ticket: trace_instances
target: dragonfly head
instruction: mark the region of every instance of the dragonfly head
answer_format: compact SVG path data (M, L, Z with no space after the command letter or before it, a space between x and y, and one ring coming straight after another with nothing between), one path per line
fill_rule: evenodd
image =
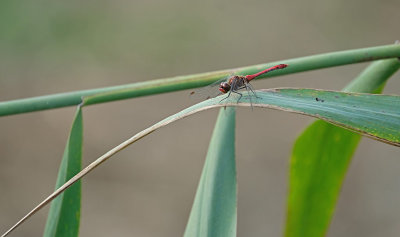
M226 93L229 91L230 91L231 87L229 83L225 82L222 82L219 87L219 91L220 91L225 94Z

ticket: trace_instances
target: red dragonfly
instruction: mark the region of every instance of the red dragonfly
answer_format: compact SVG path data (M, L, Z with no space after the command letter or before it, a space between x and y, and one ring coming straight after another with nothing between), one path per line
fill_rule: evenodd
M263 74L276 70L285 68L289 65L285 64L279 64L259 72L251 75L241 76L235 75L223 80L222 82L218 81L214 83L209 86L201 89L209 92L204 94L218 95L217 92L215 86L219 85L219 94L223 93L224 94L229 93L225 98L220 101L222 101L226 99L233 93L240 95L239 99L237 101L239 102L243 94L238 91L242 89L246 89L249 93L251 91L253 95L257 97L250 83L250 81ZM195 94L200 95L194 91L190 93L191 95ZM215 96L208 96L207 99L208 99ZM201 93L199 94L203 94L205 93Z
M276 70L285 68L289 65L285 64L279 64L259 72L251 75L241 76L236 75L231 77L226 81L225 82L221 82L219 86L219 91L223 93L224 94L228 93L227 98L226 96L223 100L227 99L231 94L231 93L235 93L240 95L239 99L237 101L241 100L242 94L243 93L237 92L242 89L250 90L256 97L256 95L250 83L250 81L263 74Z

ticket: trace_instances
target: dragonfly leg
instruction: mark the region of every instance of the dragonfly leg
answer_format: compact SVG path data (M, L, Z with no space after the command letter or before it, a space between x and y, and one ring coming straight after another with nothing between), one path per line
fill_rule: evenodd
M232 91L230 90L227 96L221 100L219 101L221 102L228 98L230 95Z
M249 96L249 98L252 110L253 110L252 102L252 98L251 97L253 96L250 96L250 93L249 88L253 93L254 95L254 92L251 87L250 84L246 83L248 84L245 84L246 91L248 92Z
M261 98L259 97L258 97L253 88L251 84L249 83L248 82L247 86L256 98Z
M237 91L232 91L232 92L240 95L239 100L238 98L237 103L239 103L239 102L242 97L242 93L241 93Z
M245 87L245 84L242 84L242 86L238 86L237 84L241 85L240 84L240 81L236 80L234 80L231 87L231 92L235 93L240 95L239 99L237 101L238 104L239 102L242 97L242 93L238 92L239 90L243 88L244 85Z

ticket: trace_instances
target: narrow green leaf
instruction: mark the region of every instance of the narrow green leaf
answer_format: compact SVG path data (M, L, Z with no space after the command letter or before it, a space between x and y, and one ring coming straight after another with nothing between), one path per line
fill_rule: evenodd
M381 46L373 47L312 55L305 57L290 59L250 66L191 75L174 77L149 81L109 87L63 93L8 101L0 102L0 116L3 116L34 111L56 108L80 104L82 97L92 96L100 93L104 96L95 96L87 105L143 96L187 89L204 86L233 73L242 75L253 74L261 70L280 63L285 63L291 66L284 70L279 70L266 74L260 76L259 78L271 77L275 76L343 65L383 59L400 57L400 44L393 44Z
M237 208L237 188L236 175L235 152L235 108L228 108L226 110L221 108L214 130L208 151L205 163L196 195L184 236L188 237L225 236L236 236Z
M63 237L61 236L69 237L78 236L79 232L81 196L81 182L79 181L74 184L67 190L53 201L49 212L44 234L45 237ZM68 140L66 146L60 167L56 184L56 190L81 170L82 147L83 143L83 129L82 112L80 106L78 107Z
M356 148L360 140L361 136L320 120L311 124L298 138L295 143L292 153L290 165L290 170L287 220L286 227L286 236L291 237L298 237L302 236L319 237L324 236L327 232L347 169ZM395 72L400 68L400 62L396 59L390 59L375 62L371 65L344 89L345 91L362 92L380 92L386 80Z

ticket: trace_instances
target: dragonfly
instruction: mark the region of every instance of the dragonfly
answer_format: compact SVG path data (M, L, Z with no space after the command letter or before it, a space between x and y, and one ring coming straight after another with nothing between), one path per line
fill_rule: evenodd
M275 70L282 69L283 69L289 66L286 64L279 64L254 74L248 75L243 76L237 75L232 76L225 80L219 83L219 89L218 87L219 93L217 94L227 94L227 96L220 101L222 101L230 97L232 93L238 94L240 96L239 97L237 101L238 103L242 97L242 93L239 91L246 88L246 91L250 92L255 96L257 97L250 83L250 81L264 74ZM218 85L213 83L211 86ZM192 95L196 92L191 92ZM209 96L207 99L210 98Z

